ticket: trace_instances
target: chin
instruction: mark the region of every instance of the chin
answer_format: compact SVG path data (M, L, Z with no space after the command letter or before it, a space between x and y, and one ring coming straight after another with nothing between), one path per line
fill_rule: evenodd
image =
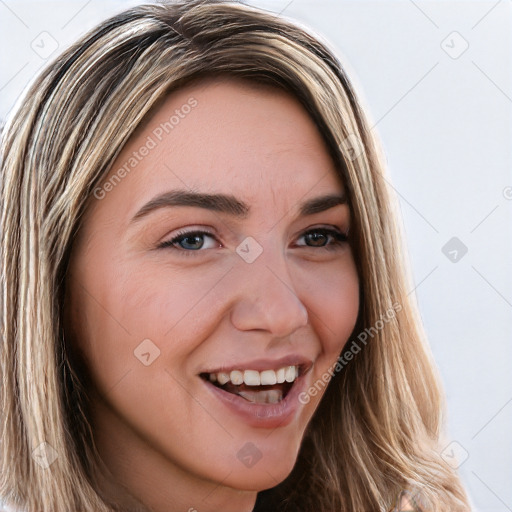
M224 484L240 490L260 491L274 487L283 481L290 475L297 460L298 452L300 448L300 441L285 438L276 431L272 432L266 432L260 433L260 438L254 436L252 441L242 442L242 449L238 451L237 456L228 468L223 468L220 472L225 475L230 473Z
M269 461L264 464L261 460L251 468L245 468L241 470L237 467L233 470L231 474L224 484L236 489L250 491L255 491L259 492L276 486L285 480L290 474L296 461L295 457L288 457L285 459L281 459L278 465Z

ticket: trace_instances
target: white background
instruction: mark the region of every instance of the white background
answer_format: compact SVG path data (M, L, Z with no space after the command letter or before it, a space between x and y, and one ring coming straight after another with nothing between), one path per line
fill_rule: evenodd
M512 1L395 1L331 0L327 1L277 0L249 2L299 21L327 40L340 58L368 110L373 131L381 138L393 186L399 198L415 282L415 292L429 339L448 394L448 437L458 443L447 448L464 460L459 471L479 512L512 511L512 248L511 236L512 198L512 34ZM31 1L0 0L0 118L5 118L23 89L46 62L44 53L56 48L50 59L100 20L139 1ZM441 250L452 237L457 237L457 246ZM462 256L461 243L468 249Z

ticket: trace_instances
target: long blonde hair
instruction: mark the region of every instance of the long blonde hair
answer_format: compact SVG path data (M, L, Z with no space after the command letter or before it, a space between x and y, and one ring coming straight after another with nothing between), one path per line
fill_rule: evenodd
M82 378L85 372L74 359L63 330L64 291L70 250L92 191L108 172L117 155L145 116L169 93L200 77L227 76L283 88L298 98L321 131L347 191L352 218L351 241L361 285L360 315L347 348L366 331L365 346L331 381L308 428L295 468L284 482L259 494L260 510L319 512L348 511L387 511L397 506L397 498L405 491L415 495L423 511L470 510L459 476L441 459L444 401L433 359L424 336L417 308L410 296L411 280L403 254L402 237L393 197L389 194L383 156L356 93L340 63L328 48L302 28L269 13L237 3L193 0L131 8L100 24L63 53L41 73L6 124L1 144L1 354L0 495L9 503L28 511L57 512L84 511L109 512L119 509L97 491L95 476L99 461L89 420L87 388ZM397 314L382 318L393 307Z

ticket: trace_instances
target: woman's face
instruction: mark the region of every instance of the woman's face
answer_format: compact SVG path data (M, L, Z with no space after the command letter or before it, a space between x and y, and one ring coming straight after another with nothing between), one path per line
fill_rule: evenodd
M173 93L127 143L86 211L83 227L74 245L69 268L67 315L72 339L84 356L95 387L91 422L100 454L111 470L133 493L160 511L170 504L202 511L231 500L234 510L251 510L257 491L277 485L289 474L295 462L307 426L325 390L325 376L338 357L355 324L358 311L358 279L351 249L344 237L351 223L342 185L322 139L311 119L296 100L280 90L252 87L243 82L217 79L191 85ZM305 401L305 392L316 383L319 392Z

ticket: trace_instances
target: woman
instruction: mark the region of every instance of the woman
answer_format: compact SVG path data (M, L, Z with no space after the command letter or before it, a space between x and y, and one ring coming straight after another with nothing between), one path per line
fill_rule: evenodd
M186 1L136 7L105 21L71 47L41 74L6 127L2 143L2 352L1 495L7 504L24 511L308 511L469 510L468 499L456 473L442 459L442 395L438 377L409 288L393 206L386 187L383 160L354 91L338 61L325 46L302 29L262 11L235 3Z

